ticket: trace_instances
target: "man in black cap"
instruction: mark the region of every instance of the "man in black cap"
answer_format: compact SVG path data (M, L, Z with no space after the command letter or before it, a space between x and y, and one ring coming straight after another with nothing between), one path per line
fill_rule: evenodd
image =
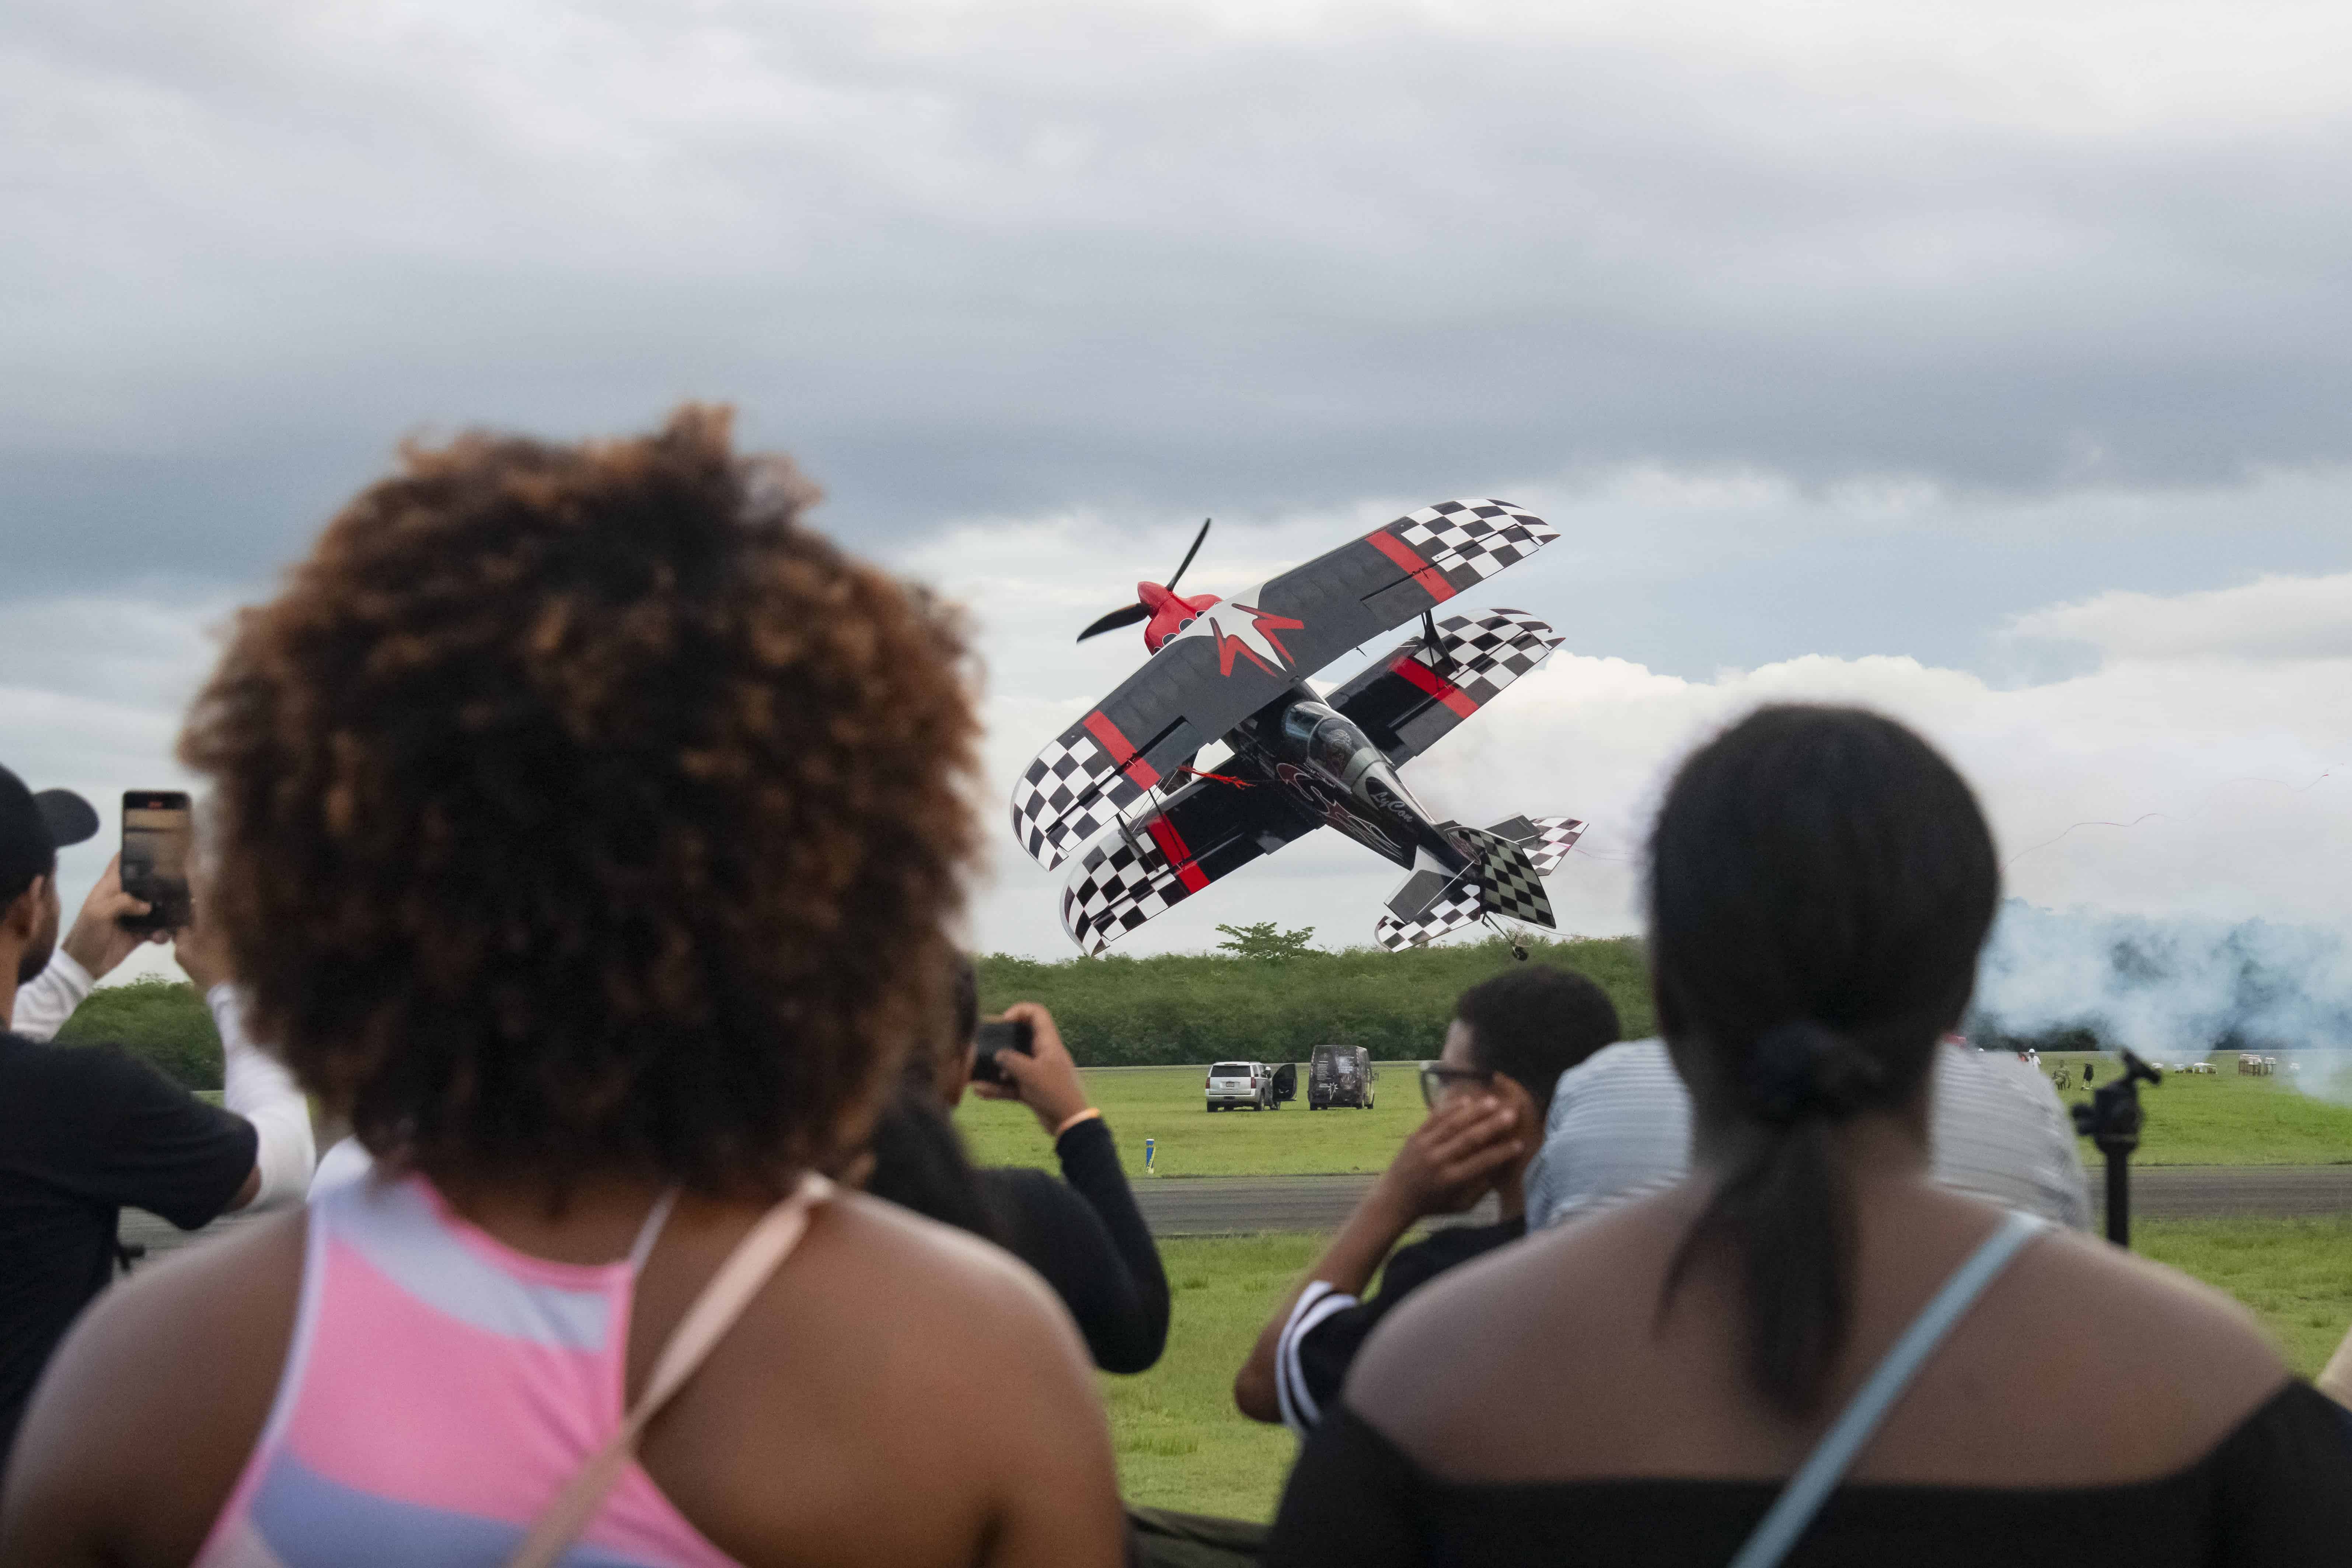
M27 1399L47 1359L79 1312L109 1282L121 1206L138 1206L191 1230L251 1201L262 1187L255 1121L205 1103L136 1058L107 1047L50 1046L0 1031L0 1472ZM16 988L47 966L58 936L59 903L55 883L57 849L91 837L100 824L90 805L67 790L31 792L15 773L0 766L0 1026L13 1022Z

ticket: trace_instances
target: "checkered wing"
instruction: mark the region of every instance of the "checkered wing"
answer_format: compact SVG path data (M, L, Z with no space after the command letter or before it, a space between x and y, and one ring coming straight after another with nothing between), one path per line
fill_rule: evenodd
M1200 779L1171 795L1164 805L1106 836L1078 857L1064 885L1062 913L1066 932L1090 956L1223 876L1318 826L1271 781L1238 762L1225 764L1222 779Z
M1559 868L1588 826L1580 820L1568 817L1530 818L1521 816L1497 823L1485 830L1489 834L1510 841L1524 849L1538 875L1548 876Z
M1532 819L1538 833L1537 842L1522 844L1538 874L1548 876L1561 865L1588 826L1580 819L1555 816Z
M1143 795L1144 788L1120 769L1118 762L1082 723L1075 724L1039 753L1013 789L1011 802L1012 829L1024 850L1048 870L1054 868L1108 826L1120 810Z
M1481 581L1526 558L1558 537L1558 531L1537 517L1507 502L1488 499L1444 501L1407 515L1390 526L1397 538L1421 553L1451 580L1466 571Z
M1091 956L1189 896L1191 890L1165 855L1150 839L1114 834L1083 854L1066 883L1061 901L1064 928L1083 952Z
M1407 640L1331 695L1330 704L1360 725L1399 764L1423 752L1521 676L1540 665L1563 640L1548 625L1518 610L1498 609L1438 620L1439 643L1433 651L1423 637Z
M1477 922L1483 912L1478 899L1461 890L1458 886L1427 906L1419 915L1407 919L1385 912L1375 921L1375 942L1391 952L1421 945L1446 933Z

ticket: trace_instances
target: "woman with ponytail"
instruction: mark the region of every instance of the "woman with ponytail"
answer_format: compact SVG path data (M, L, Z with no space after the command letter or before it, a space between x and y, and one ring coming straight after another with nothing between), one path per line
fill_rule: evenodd
M2352 1563L2352 1422L2285 1368L2248 1313L2223 1295L2114 1247L1937 1186L1927 1173L1930 1070L1937 1040L1963 1014L2000 890L1991 837L1969 787L1936 751L1898 723L1856 710L1785 706L1758 710L1693 754L1671 784L1650 844L1649 950L1658 1022L1695 1106L1696 1170L1682 1186L1590 1215L1458 1270L1413 1297L1376 1332L1292 1475L1267 1559L1280 1564L1507 1563L1696 1568L1901 1564L1903 1568L2179 1568Z

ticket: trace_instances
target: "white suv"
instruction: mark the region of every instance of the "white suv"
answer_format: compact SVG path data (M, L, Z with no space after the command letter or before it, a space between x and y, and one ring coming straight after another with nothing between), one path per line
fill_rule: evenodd
M1205 1109L1210 1111L1244 1107L1259 1110L1278 1110L1282 1101L1295 1097L1296 1068L1288 1063L1278 1068L1261 1062L1227 1061L1212 1065L1204 1081Z

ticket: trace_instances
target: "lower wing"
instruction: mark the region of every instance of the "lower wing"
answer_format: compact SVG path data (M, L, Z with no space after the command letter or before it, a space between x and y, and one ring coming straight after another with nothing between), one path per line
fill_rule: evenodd
M1318 824L1293 804L1278 784L1236 761L1225 765L1220 776L1198 778L1169 796L1160 807L1129 820L1079 856L1062 893L1064 928L1084 952L1097 953L1138 927L1230 872L1313 830Z

